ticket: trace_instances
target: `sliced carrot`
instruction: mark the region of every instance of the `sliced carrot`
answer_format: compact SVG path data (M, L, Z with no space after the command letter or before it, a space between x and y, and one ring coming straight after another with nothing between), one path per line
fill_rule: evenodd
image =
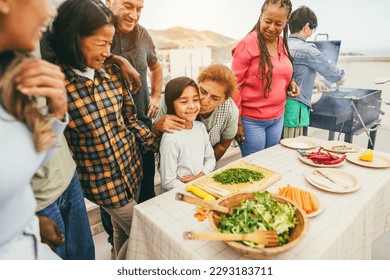
M297 201L296 201L299 206L305 211L305 207L304 202L302 195L303 195L302 190L301 190L297 188L295 188L296 195Z
M203 207L199 207L198 209L197 207L197 213L204 215L206 215L208 211L208 209Z
M287 186L286 189L285 197L289 199L293 198L292 197L291 187Z
M294 193L294 195L296 200L296 204L302 208L303 210L304 204L303 206L303 201L301 195L301 190L297 188L295 188Z
M313 211L314 212L318 210L318 205L312 195L310 195L310 201L311 207Z
M198 219L198 221L204 221L206 218L206 216L199 216Z
M217 220L220 220L221 218L221 216L214 214L213 213L213 218Z
M291 199L295 202L296 202L297 204L298 200L296 196L296 188L291 188L291 195L292 195Z
M298 205L308 214L309 214L318 210L318 206L314 198L310 192L302 190L302 189L294 187L289 184L281 188L279 188L278 195L281 196L285 197L293 201Z
M311 197L310 193L306 191L304 195L305 199L305 204L307 208L307 213L309 214L313 212L313 209L311 205Z
M281 189L281 195L286 197L288 192L288 188L286 187L285 187Z

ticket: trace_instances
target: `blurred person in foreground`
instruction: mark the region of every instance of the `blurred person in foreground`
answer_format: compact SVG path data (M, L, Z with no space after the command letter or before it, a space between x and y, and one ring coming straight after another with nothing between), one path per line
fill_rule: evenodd
M55 14L55 9L49 0L24 0L14 1L0 0L0 135L0 145L2 152L0 159L0 219L1 223L0 240L0 259L61 259L50 248L47 244L42 244L38 218L35 214L36 204L30 181L37 169L48 161L54 151L53 150L68 121L67 108L67 101L64 82L64 76L58 67L42 60L31 58L28 53L34 51L50 18ZM52 239L55 246L59 246L64 243L64 236L55 223L49 220L45 222L46 228L53 235ZM49 101L46 110L38 107L36 97L45 97Z
M312 93L314 86L319 91L329 91L326 85L318 79L316 80L316 74L318 73L323 76L326 80L332 83L337 83L340 87L344 82L344 71L332 66L314 44L306 41L314 32L318 25L317 17L311 9L305 6L302 6L292 12L289 22L290 33L288 40L288 44L291 56L293 57L294 71L293 78L298 84L302 94L296 98L287 97L287 101L285 109L284 122L283 138L296 137L303 134L303 128L309 126L310 120L311 101Z
M48 244L63 260L95 260L95 254L94 244L85 203L76 169L76 165L73 159L64 136L62 136L59 142L56 152L47 164L40 168L34 175L31 181L31 184L37 204L36 213L40 220L41 233L42 241ZM50 232L42 234L48 230L44 223L51 220L55 222L64 235L65 241L62 245L57 247L54 241L50 239ZM47 61L47 54L41 45L42 51L38 50L34 54L38 57L40 56ZM53 4L57 7L65 0L51 0Z
M232 69L236 76L239 88L239 95L234 99L240 111L238 131L236 138L240 148L242 156L246 156L272 146L278 144L282 135L284 110L287 96L294 98L298 97L300 93L297 83L292 79L293 71L292 57L289 52L287 42L288 28L287 23L292 10L291 0L266 0L261 9L261 14L255 26L232 50Z
M137 119L135 106L130 92L124 84L120 71L117 66L105 60L111 56L110 49L115 31L116 18L110 10L99 0L67 0L58 9L58 14L54 19L47 37L49 45L56 55L57 61L65 75L65 81L68 98L69 116L69 123L64 133L77 165L77 169L84 196L91 201L102 207L111 215L114 229L114 242L115 252L117 256L129 236L132 218L133 208L137 200L143 175L141 153L158 148L158 142L154 135L143 122Z

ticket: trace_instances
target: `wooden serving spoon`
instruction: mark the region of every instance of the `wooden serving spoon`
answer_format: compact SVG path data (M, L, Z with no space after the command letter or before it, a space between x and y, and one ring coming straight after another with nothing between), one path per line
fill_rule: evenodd
M176 200L182 201L185 202L202 207L203 207L222 213L226 214L231 215L233 211L234 210L220 205L210 203L203 200L199 198L180 193L176 193L176 197L175 195Z
M203 232L199 232L185 231L183 234L183 238L189 240L207 240L230 241L251 241L257 244L261 244L267 247L278 246L280 245L278 236L276 232L269 230L264 231L257 231L252 233L246 234L221 233Z

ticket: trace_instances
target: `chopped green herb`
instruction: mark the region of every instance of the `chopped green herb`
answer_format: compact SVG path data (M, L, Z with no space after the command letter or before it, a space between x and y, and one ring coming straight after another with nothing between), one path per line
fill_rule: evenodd
M244 168L231 168L223 171L214 175L212 178L217 182L221 183L222 184L231 184L229 185L235 184L251 182L255 181L259 181L264 178L263 174L259 172Z

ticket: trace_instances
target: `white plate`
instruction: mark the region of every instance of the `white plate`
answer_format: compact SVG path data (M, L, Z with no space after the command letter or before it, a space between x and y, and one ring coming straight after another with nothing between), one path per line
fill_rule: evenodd
M351 144L351 143L340 141L327 141L320 145L326 150L335 153L355 153L360 151L361 149L359 146ZM333 147L337 146L341 146L344 145L348 148L347 149L341 150L334 149Z
M373 161L371 162L360 160L359 157L366 151L364 151L360 153L347 153L347 159L351 162L365 167L376 168L386 168L390 167L390 158L379 154L374 151L373 152Z
M312 149L318 146L319 145L315 142L307 139L301 138L284 138L286 139L282 139L280 142L282 145L292 149L298 149L303 150Z
M302 155L299 155L299 159L306 164L311 165L309 166L319 167L334 168L342 166L345 162L345 159L341 162L337 164L329 165L319 164L315 163L310 159L307 158ZM341 155L336 155L339 156Z
M330 178L337 182L337 184L333 183L328 179L316 174L316 169L312 169L305 173L305 178L309 183L318 188L325 191L335 193L350 193L356 191L360 188L357 178L351 174L345 171L337 169L327 168L321 168L321 170L325 172Z

